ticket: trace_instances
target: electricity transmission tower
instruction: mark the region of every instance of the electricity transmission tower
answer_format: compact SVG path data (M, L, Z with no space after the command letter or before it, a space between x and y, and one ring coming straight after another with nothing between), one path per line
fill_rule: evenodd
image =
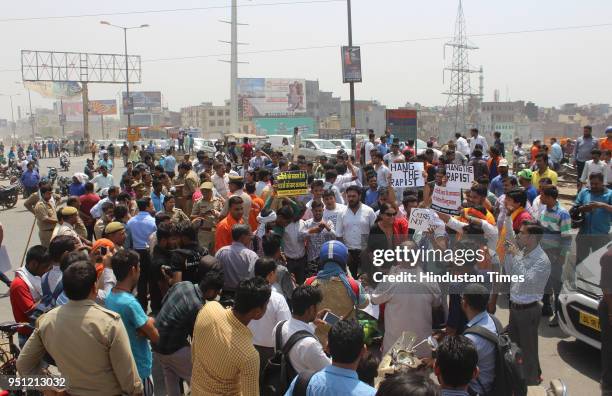
M470 69L469 60L469 51L478 49L478 47L469 45L466 30L466 25L461 0L459 0L457 15L455 24L454 35L452 41L445 43L444 48L448 47L452 47L452 62L449 66L445 67L444 72L449 71L451 75L449 90L443 94L448 95L446 107L446 113L454 129L454 133L466 133L467 125L467 121L470 117L469 100L474 96L472 92L470 81L471 73L475 73L480 70Z

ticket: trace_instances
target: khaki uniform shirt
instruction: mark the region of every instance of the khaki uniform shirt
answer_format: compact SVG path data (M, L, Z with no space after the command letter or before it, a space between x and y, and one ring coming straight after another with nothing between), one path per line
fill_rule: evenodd
M35 374L46 352L53 356L59 370L66 379L68 393L81 396L104 396L126 394L131 395L143 393L143 388L132 353L128 336L119 314L101 307L90 299L78 301L71 300L66 304L52 310L40 317L36 324L36 328L20 354L17 363L18 372L22 375Z
M50 219L56 222L58 221L57 219L56 210L55 206L49 202L47 202L40 200L34 207L34 214L36 218L38 227L40 231L47 231L52 232L56 224L50 224L44 220Z
M104 230L106 226L108 223L106 222L102 219L98 219L95 224L94 227L94 236L96 240L102 238L103 236Z
M192 209L192 216L202 217L204 220L202 223L202 228L214 228L219 220L220 213L222 212L224 203L223 200L217 197L213 197L212 201L206 201L202 199L195 203ZM217 215L210 213L206 213L212 210L217 211Z
M191 200L194 193L199 187L200 181L198 175L193 171L189 171L186 175L184 181L184 185L182 190L183 196L186 199Z

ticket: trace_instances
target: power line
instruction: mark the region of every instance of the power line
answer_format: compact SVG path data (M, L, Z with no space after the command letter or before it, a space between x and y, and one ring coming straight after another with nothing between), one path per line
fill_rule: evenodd
M506 36L520 34L548 32L606 27L611 27L612 23L604 23L602 24L578 25L546 28L542 28L514 31L483 33L468 35L468 37L489 37ZM240 54L253 54L276 53L321 49L338 48L340 44L327 44L325 45L285 48L244 51ZM391 40L364 42L360 44L361 46L374 45L395 44L412 42L446 40L452 39L452 36L433 36L431 37ZM215 54L209 54L175 57L151 59L142 60L143 63L149 63L169 61L189 60L194 59L228 56L230 53L219 53ZM5 72L14 72L21 71L21 69L0 69L0 73Z
M232 7L224 4L223 6L215 6L199 7L183 8L131 11L83 14L56 16L22 17L24 18L8 18L0 19L0 23L13 22L35 21L44 20L55 20L92 17L111 16L119 16L145 14L166 13L202 11L218 9L227 9ZM300 1L250 4L242 4L238 6L244 8L251 7L286 5L317 4L340 2L345 2L345 0L303 0Z
M542 28L514 31L483 33L468 35L468 37L491 37L531 33L536 33L558 31L583 29L603 27L611 27L612 23L603 23L605 24L577 25L560 27ZM253 54L272 53L319 49L336 48L342 44L327 44L325 45L286 48L255 50L251 51L241 51L241 54ZM414 38L408 39L388 40L365 42L360 43L361 46L391 44L426 41L449 40L453 36L431 36L433 37ZM179 57L161 58L144 60L141 62L146 63L180 60L186 60L230 55L227 53L220 53L218 54L210 54L186 56Z

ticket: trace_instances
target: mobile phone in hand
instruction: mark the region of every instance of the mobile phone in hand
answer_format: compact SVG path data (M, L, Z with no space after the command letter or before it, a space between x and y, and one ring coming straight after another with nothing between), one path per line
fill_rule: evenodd
M338 322L341 318L333 313L328 311L329 312L326 312L322 319L325 322L331 326L332 326Z

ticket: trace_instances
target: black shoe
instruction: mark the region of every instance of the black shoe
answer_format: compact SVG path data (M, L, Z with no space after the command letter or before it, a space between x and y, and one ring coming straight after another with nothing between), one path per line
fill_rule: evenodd
M559 321L558 316L559 315L555 314L552 319L548 322L549 327L558 327L559 325Z
M552 305L544 305L542 308L542 316L549 317L553 315Z

